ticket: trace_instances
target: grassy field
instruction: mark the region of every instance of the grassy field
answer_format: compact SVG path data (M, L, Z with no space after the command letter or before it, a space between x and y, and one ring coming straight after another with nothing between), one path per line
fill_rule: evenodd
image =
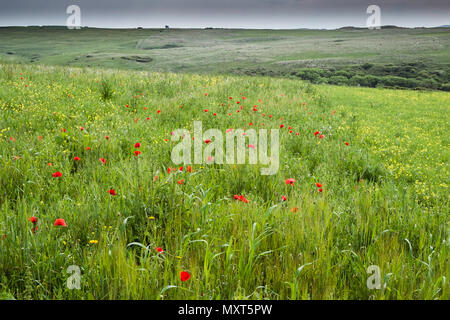
M376 30L350 28L335 30L251 30L229 29L122 29L118 30L104 29L93 29L69 30L64 27L18 27L14 28L0 28L0 62L43 64L70 66L104 67L162 72L213 74L253 75L298 78L318 83L375 87L424 88L450 91L450 28L414 29L388 28Z
M0 297L21 299L449 299L449 208L448 175L450 93L433 91L412 91L314 85L297 80L242 76L179 74L100 69L6 64L0 67ZM273 128L280 129L280 170L274 176L261 176L258 165L194 165L180 169L171 162L171 131L181 128L192 130L193 120L202 120L204 128ZM56 64L85 65L89 58L104 66L101 53L92 52L93 58L83 57L83 47L76 45L72 52L54 58ZM113 36L97 42L118 47L110 53L119 56L122 48L140 53L135 40L113 42ZM163 50L173 50L192 59L203 58L172 49L152 49L154 61L148 69L164 69ZM382 288L369 290L367 268L372 265L380 266ZM80 289L69 290L67 267L77 265L82 273ZM10 63L20 54L19 46L31 46L27 38L16 37L8 46L13 52ZM68 39L66 44L47 46L42 41L32 46L48 48L35 63L50 59L51 51L70 46ZM178 71L190 63L181 60L172 70ZM145 41L147 31L135 30L143 33L141 45L153 46ZM121 59L127 67L134 68L136 62ZM64 219L66 226L54 226L56 219ZM233 195L243 195L249 202L235 200ZM432 41L440 34L424 36ZM32 50L23 50L21 54L33 54ZM296 179L292 186L286 179Z

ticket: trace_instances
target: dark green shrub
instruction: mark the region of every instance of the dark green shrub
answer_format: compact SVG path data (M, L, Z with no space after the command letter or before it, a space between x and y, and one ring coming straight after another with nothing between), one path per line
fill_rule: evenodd
M343 85L348 83L348 79L346 77L342 76L332 76L328 81L329 84Z

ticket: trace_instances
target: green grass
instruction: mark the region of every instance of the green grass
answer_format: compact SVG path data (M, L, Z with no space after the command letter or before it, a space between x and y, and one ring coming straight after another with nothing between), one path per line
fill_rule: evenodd
M17 27L13 28L0 28L0 61L12 63L28 63L86 67L102 67L162 72L247 75L264 75L299 78L319 83L372 86L439 89L449 91L450 73L450 32L448 28L416 29L389 28L378 30L357 29L321 30L301 30L179 29L162 30L158 29L93 29L69 30L63 27ZM302 72L311 68L323 70L320 76L309 76ZM369 84L354 75L381 77ZM347 73L345 78L333 78L340 70ZM373 64L375 68L367 69L358 68L365 63ZM398 76L402 79L384 78L388 76Z
M450 93L424 92L311 85L297 80L254 77L211 76L9 64L0 66L0 297L22 299L443 299L449 299L448 136ZM258 165L192 165L192 172L168 173L167 168L176 166L171 162L171 131L180 128L192 128L193 120L202 120L204 128L250 128L278 128L283 124L280 135L280 170L276 176L260 176ZM66 285L69 265L79 265L83 276L80 290L69 290ZM382 289L370 291L366 285L369 265L380 266ZM52 226L56 218L65 218L67 228ZM178 275L184 269L193 276L183 283ZM249 203L233 200L234 194L244 194ZM38 217L37 232L32 232L31 216ZM142 154L135 157L135 142L140 142ZM287 178L297 179L294 187L284 184ZM237 114L237 100L242 102L243 110ZM324 135L323 139L313 136L317 129ZM323 192L319 193L315 183L323 183ZM59 179L51 176L57 170L63 174ZM117 191L116 197L107 193L112 187ZM166 253L160 255L154 247L162 247ZM104 166L98 158L108 160Z

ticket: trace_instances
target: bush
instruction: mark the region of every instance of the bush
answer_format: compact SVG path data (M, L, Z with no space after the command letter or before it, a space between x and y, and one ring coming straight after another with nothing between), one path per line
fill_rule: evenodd
M330 84L343 85L348 83L348 79L346 77L342 76L333 76L329 79L328 83Z
M374 65L371 63L364 63L361 67L365 70L367 70L373 67Z
M304 80L308 80L314 83L319 83L322 77L326 75L323 73L327 72L324 70L313 68L309 68L311 69L301 69L297 74L297 76Z
M346 77L344 78L348 79L352 78L353 73L351 71L343 70L338 70L340 71L335 72L334 76Z
M420 83L418 80L414 79L409 79L401 77L395 76L385 76L380 78L380 83L382 86L391 87L415 88L420 87Z
M360 84L359 85L367 87L376 87L379 82L380 82L380 78L376 76L369 75L363 76L357 75L355 76L354 76L350 79L349 84L356 85Z

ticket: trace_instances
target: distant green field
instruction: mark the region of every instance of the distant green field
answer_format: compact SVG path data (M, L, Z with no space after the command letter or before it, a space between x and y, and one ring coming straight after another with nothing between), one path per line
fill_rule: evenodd
M350 28L337 30L288 30L168 29L130 29L124 30L94 29L69 30L62 27L30 27L26 28L0 28L0 62L100 67L153 71L213 74L264 75L305 79L315 83L377 87L408 88L420 88L450 90L450 28L416 29L387 28L380 30L371 30Z

